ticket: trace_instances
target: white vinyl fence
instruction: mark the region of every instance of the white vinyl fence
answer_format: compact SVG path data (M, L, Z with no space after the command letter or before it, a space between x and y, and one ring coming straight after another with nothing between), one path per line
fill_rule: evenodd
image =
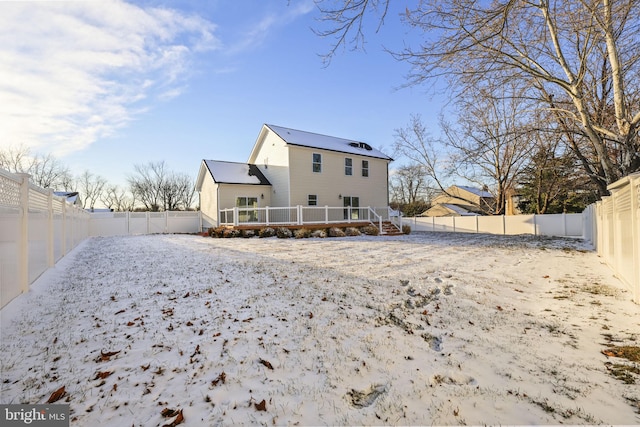
M446 217L425 217L403 218L403 224L409 224L413 231L480 233L509 235L528 234L543 236L574 237L583 238L590 222L587 213L573 214L528 215L500 216L468 216Z
M65 198L55 196L52 190L44 190L29 183L29 174L12 174L0 169L0 307L6 305L11 299L28 290L30 285L43 273L87 237L89 229L89 214L83 210L67 203Z
M211 226L212 221L200 212L127 212L89 213L83 209L67 203L66 198L55 196L52 190L40 188L30 183L28 174L12 174L0 168L0 308L20 294L29 290L30 285L42 274L87 237L163 233L196 233Z
M208 228L209 224L200 211L166 211L162 212L119 212L91 213L90 222L90 236L108 236L165 233L195 233L201 230Z
M596 248L598 253L616 273L618 278L629 287L633 294L635 303L640 304L640 173L635 173L620 180L608 186L611 195L592 205L588 209L594 219L590 239Z

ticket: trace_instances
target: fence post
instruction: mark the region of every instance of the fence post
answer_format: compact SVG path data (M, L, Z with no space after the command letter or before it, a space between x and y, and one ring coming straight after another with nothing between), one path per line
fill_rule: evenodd
M298 225L302 225L302 207L301 205L297 205L297 223Z
M16 176L21 179L20 192L21 220L20 225L19 249L18 256L18 275L21 292L26 292L29 290L28 267L28 254L29 252L28 247L29 235L28 231L29 209L29 182L30 174L20 173Z
M567 228L566 213L564 212L563 211L562 216L563 224L562 222L563 228L563 237L566 237L567 235Z
M66 221L67 221L66 214L66 205L67 205L66 201L63 201L61 207L62 215L61 224L62 222L61 229L61 255L63 256L67 254L66 245L67 233L66 228L67 230L67 226Z
M54 244L54 221L53 198L53 189L49 189L48 200L48 217L47 244L47 263L48 267L52 267L55 265Z
M164 232L165 234L168 233L169 226L169 222L168 217L169 211L166 211L164 212L165 216L165 221Z
M637 260L633 264L633 278L631 281L634 288L633 292L634 296L634 302L640 305L640 263L637 261L640 257L640 176L631 177L630 183L631 189L631 216L632 228L631 232L633 237L632 259Z

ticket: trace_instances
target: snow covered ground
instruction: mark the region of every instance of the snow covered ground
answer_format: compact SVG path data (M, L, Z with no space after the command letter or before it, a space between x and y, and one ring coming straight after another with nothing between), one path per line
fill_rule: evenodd
M88 239L38 280L31 290L2 309L1 342L0 403L43 403L64 386L62 400L71 405L72 426L237 425L519 424L639 424L640 390L637 364L611 354L616 348L637 346L640 335L640 307L594 252L586 251L581 241L515 236L431 233L392 237L358 237L315 239L217 239L184 235L161 235ZM612 376L621 365L628 376Z

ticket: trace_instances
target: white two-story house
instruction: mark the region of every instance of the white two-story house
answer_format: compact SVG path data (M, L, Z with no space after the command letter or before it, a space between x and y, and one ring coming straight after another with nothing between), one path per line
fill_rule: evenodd
M362 207L383 208L388 207L388 165L393 159L366 143L266 124L261 129L246 164L209 160L202 161L195 187L199 193L201 210L211 224L217 225L221 222L220 211L236 207L244 209L249 208L315 206L364 208ZM357 219L359 209L350 210L351 219Z

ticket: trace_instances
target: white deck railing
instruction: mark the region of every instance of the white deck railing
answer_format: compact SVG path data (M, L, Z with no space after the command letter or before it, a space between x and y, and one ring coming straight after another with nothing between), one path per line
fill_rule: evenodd
M355 207L303 206L299 205L291 207L271 207L241 208L237 207L219 210L219 225L224 226L273 226L296 225L302 226L306 225L356 223L368 222L377 225L381 230L383 221L390 221L402 228L402 219L401 214L386 207L382 208L362 207Z

